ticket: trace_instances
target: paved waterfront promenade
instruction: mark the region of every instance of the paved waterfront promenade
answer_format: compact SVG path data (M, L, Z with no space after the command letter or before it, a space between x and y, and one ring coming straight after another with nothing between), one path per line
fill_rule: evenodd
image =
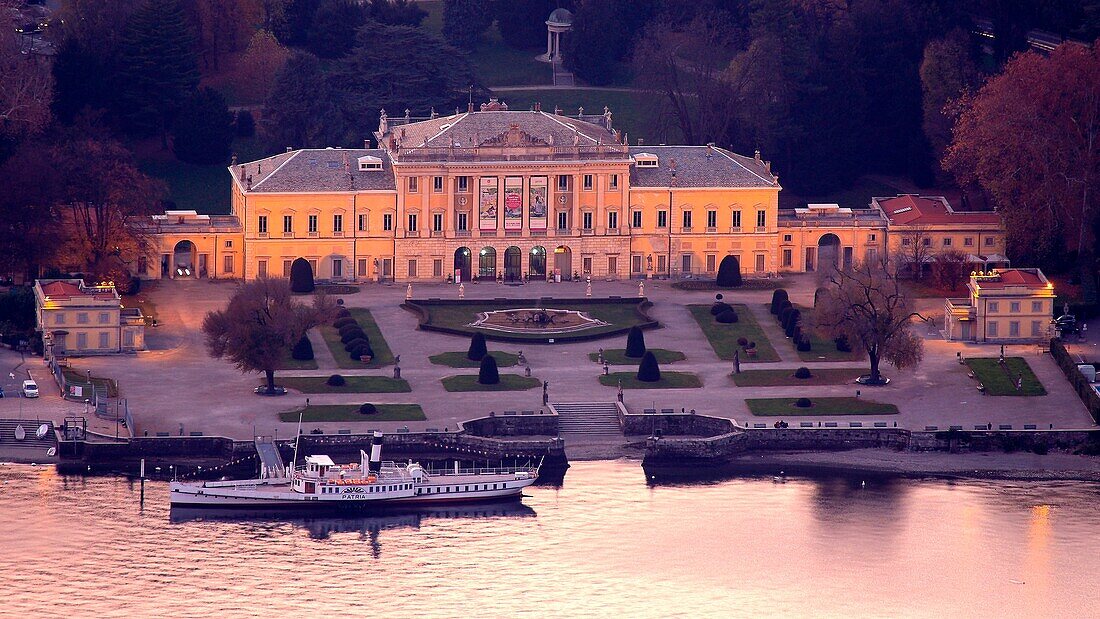
M258 375L243 375L229 363L207 357L199 327L206 312L223 307L236 286L231 282L163 281L144 294L154 301L160 326L146 331L150 351L128 356L73 359L74 367L118 380L138 423L138 433L194 431L249 439L254 433L292 435L296 424L279 422L277 415L305 404L306 394L272 398L254 396L251 389L262 381ZM859 387L862 398L897 404L899 416L787 418L787 421L884 421L913 429L984 424L1065 428L1092 427L1092 421L1052 359L1033 346L1008 346L1005 354L1025 357L1049 393L1038 398L981 396L955 355L996 357L999 348L946 342L920 324L917 331L926 337L924 362L914 370L899 372L884 364L884 373L894 379L890 387ZM448 393L438 379L451 374L476 374L477 369L454 369L430 364L429 355L467 349L469 338L416 330L417 317L399 307L405 297L406 285L366 284L356 294L343 296L347 307L369 307L394 353L401 356L401 373L414 389L411 393L375 394L309 394L311 404L419 403L429 419L419 422L306 423L305 429L322 428L327 434L341 429L454 428L459 420L507 410L538 410L541 406L541 391ZM771 425L778 417L752 419L745 398L856 395L855 384L808 387L736 387L730 377L732 362L719 360L685 306L712 303L715 293L678 291L667 282L646 282L645 293L654 304L651 314L663 327L645 332L648 347L683 351L688 358L663 369L696 373L705 387L697 389L626 390L625 403L630 410L673 408ZM589 342L543 345L489 342L489 349L515 352L522 349L536 378L550 382L550 401L614 401L617 389L597 383L603 368L586 357L599 348L623 348L625 336ZM802 362L766 310L771 290L726 292L726 301L748 305L782 359L774 363L742 363L742 369L866 368L866 362ZM484 283L465 285L465 298L584 297L584 283L539 283L515 286ZM57 418L82 412L83 406L62 401L40 358L28 358L25 365L43 386L43 399L23 402L24 414ZM277 376L327 376L331 374L392 376L392 366L379 369L338 369L318 333L311 334L319 370L280 371ZM638 283L593 281L593 297L637 297ZM813 279L801 276L784 282L795 304L812 305ZM416 284L415 298L458 298L456 286ZM0 400L0 416L14 416L16 399ZM502 373L522 373L522 367L501 368ZM612 366L612 371L628 370L631 366ZM921 301L934 312L935 302Z

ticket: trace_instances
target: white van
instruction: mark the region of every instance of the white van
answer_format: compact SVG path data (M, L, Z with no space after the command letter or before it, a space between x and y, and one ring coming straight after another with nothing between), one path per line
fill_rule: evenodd
M25 398L35 398L39 397L39 390L37 384L32 380L25 380L22 384L22 391Z

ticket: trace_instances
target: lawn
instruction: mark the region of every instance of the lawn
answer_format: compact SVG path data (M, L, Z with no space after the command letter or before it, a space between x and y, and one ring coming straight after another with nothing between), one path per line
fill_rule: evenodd
M358 413L359 405L351 404L348 405L310 405L294 411L279 414L280 420L284 422L297 422L301 412L303 422L364 422L387 421L419 421L427 419L419 404L376 404L377 412L368 416Z
M997 358L972 358L966 359L966 364L974 374L976 379L985 385L987 395L1002 396L1039 396L1046 395L1046 390L1031 369L1026 360L1020 357L1005 357L1005 367L1000 366ZM1016 379L1022 376L1022 390L1016 390Z
M623 389L666 389L699 388L703 386L701 381L697 375L685 372L662 371L660 380L653 382L640 381L636 378L637 372L616 372L599 376L600 385L616 387L621 383Z
M865 370L859 369L836 368L838 369L811 369L812 377L805 379L794 378L794 370L790 369L747 370L740 373L731 375L735 384L741 387L784 386L812 386L846 384L852 382L862 374Z
M290 352L287 352L283 360L279 363L278 370L313 370L319 367L315 359L305 360L297 360L292 358Z
M813 320L813 309L801 306L795 306L801 313L802 333L810 338L811 351L796 351L801 361L816 362L858 361L865 358L864 351L855 347L849 352L838 351L834 340L822 336L812 328ZM788 343L792 348L796 348L794 341L787 338Z
M449 392L494 391L519 391L532 389L541 385L541 381L537 378L520 376L515 374L499 374L500 382L496 384L486 385L478 383L478 375L461 375L449 376L442 379L443 386Z
M325 383L329 377L290 377L282 378L277 381L280 385L305 393L393 393L410 392L411 388L406 380L380 376L346 376L344 386L331 386Z
M813 406L806 408L801 408L794 406L795 398L781 398L745 399L751 413L756 416L819 416L868 415L889 415L898 414L898 409L894 404L876 402L852 397L823 397L811 399Z
M108 397L118 398L117 382L115 380L91 375L91 382L95 387L105 389L107 393ZM86 372L70 367L63 367L62 370L67 382L88 383L88 376Z
M319 327L320 331L332 354L340 368L379 368L394 364L394 357L391 350L368 309L360 308L348 308L353 318L357 320L370 341L371 347L376 354L369 364L353 360L345 350L338 331L330 325L323 325Z
M724 360L733 360L738 338L743 337L750 341L755 341L757 352L755 358L742 353L739 359L744 363L780 361L779 357L772 345L748 308L740 303L733 306L739 317L739 322L730 324L718 323L710 313L710 305L689 305L688 307L718 357Z
M604 358L610 365L639 365L641 358L630 358L625 355L625 349L604 349ZM682 352L663 349L648 349L649 352L653 352L658 363L662 365L684 360L687 357ZM588 355L589 360L594 362L598 361L599 355L597 351Z
M545 309L579 310L598 320L608 323L608 326L588 328L575 334L585 336L620 331L628 327L646 322L636 311L637 303L605 303L579 304L575 306L550 300L537 303L538 307ZM482 312L512 308L523 307L515 303L473 302L465 305L434 305L427 303L419 305L430 313L427 324L454 329L471 334L478 331L483 332L491 340L498 332L468 326ZM501 333L502 336L544 341L549 337L557 340L566 341L575 333L567 333L556 336L543 333Z
M448 352L435 355L429 357L429 361L433 364L456 368L476 368L480 367L480 361L475 361L468 359L466 352ZM498 367L510 367L518 364L518 355L499 351L489 351L489 355L495 359Z

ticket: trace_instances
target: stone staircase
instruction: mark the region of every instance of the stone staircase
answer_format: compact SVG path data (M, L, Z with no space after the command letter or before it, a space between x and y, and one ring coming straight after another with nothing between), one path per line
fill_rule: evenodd
M43 454L51 447L57 447L57 440L55 434L52 430L52 422L30 419L0 419L0 447L12 447L34 449L41 449ZM36 430L44 423L51 426L51 431L41 439L37 439ZM19 425L23 427L25 435L24 439L20 441L15 439L16 429Z
M558 413L559 421L559 433L564 436L616 436L621 437L622 433L618 415L618 409L615 403L583 402L551 403L552 408Z

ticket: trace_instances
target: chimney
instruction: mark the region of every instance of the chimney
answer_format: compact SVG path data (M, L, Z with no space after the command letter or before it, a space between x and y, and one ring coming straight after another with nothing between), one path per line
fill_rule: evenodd
M257 174L262 174L262 163L258 163L257 166Z
M238 161L236 153L234 153L231 158L231 166L236 166Z
M644 142L643 139L644 138L638 138L637 141L637 146L642 146Z
M761 162L761 153L759 149L756 149L754 153L754 158L757 163Z
M293 150L291 146L287 146L285 152L288 153L292 152L292 150Z
M247 190L251 190L252 186L252 176L248 174L246 181L246 188Z
M472 102L472 101L468 103L468 107L467 112L470 113L474 112L474 106Z
M534 111L537 112L541 112L541 103L539 102L535 102L534 107Z
M368 138L369 139L364 139L364 144L363 148L365 149L369 149L370 147L370 139Z
M560 107L560 106L555 105L554 115L560 115L562 114L562 110Z

